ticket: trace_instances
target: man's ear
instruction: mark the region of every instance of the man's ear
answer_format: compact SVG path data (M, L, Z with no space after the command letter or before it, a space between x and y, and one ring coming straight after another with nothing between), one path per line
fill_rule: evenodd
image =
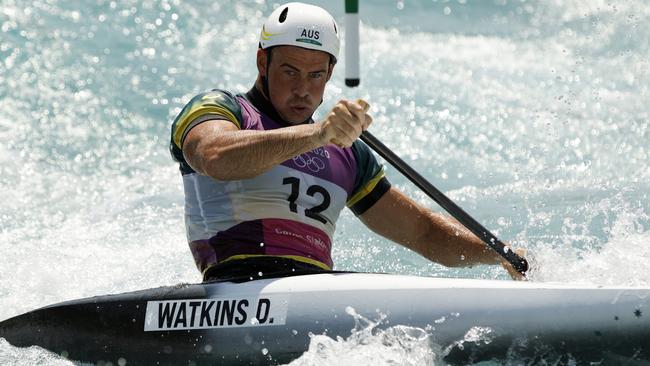
M257 64L257 68L260 75L266 75L267 59L267 51L263 49L259 48L258 47L257 54L256 62Z
M333 71L335 64L329 62L328 73L326 81L329 81L333 73Z

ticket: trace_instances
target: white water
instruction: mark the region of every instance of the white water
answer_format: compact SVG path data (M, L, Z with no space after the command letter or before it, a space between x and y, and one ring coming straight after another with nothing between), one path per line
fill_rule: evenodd
M363 97L370 101L376 121L370 130L499 237L531 251L536 257L530 280L650 287L650 256L649 47L650 11L644 1L422 1L362 1L362 87L346 90L340 68L330 84L321 113L337 99ZM254 56L260 23L272 7L260 1L119 1L78 2L49 0L21 1L0 0L0 161L0 320L62 300L201 280L185 243L182 215L183 202L180 177L167 151L169 123L184 102L197 92L215 87L245 92L255 78ZM337 269L454 277L507 278L498 267L447 270L366 231L348 211L339 222L333 254ZM0 364L50 364L64 361L37 350L20 350L0 342ZM389 180L427 206L439 209L389 166ZM408 349L370 348L358 357L378 354L377 363L404 356ZM362 345L354 336L334 345L336 356ZM325 3L342 23L343 4ZM353 358L361 363L375 364L375 358ZM425 360L437 360L434 346ZM317 357L312 350L305 357Z

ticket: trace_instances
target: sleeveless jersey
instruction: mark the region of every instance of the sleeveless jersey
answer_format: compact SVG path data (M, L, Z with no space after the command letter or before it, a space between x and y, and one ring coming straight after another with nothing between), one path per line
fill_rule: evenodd
M271 130L288 126L258 90L254 88L246 94L234 95L222 90L215 90L197 95L184 107L172 124L170 150L173 157L180 165L185 195L185 221L187 238L197 266L202 273L217 263L256 256L281 256L312 264L325 269L332 269L331 248L336 222L342 209L347 206L358 216L374 204L390 187L382 168L368 147L358 140L349 148L327 145L299 155L251 179L221 181L195 172L184 159L182 149L184 138L192 127L209 120L228 120L242 130Z

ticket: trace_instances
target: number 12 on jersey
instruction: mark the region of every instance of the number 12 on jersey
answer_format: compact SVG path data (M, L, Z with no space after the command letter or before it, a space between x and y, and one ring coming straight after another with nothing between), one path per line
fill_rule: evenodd
M305 209L305 216L325 224L330 220L320 213L324 211L329 207L331 200L330 194L324 187L317 185L312 185L307 187L306 194L311 197L315 197L316 193L322 197L322 201L317 205L313 207ZM301 182L299 178L295 177L287 177L283 179L283 185L291 185L291 192L287 199L289 203L289 208L291 212L298 213L298 206L296 202L298 201L300 194L300 186Z

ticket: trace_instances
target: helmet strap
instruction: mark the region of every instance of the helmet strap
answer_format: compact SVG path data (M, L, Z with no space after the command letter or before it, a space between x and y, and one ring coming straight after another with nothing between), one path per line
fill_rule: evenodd
M269 87L268 84L268 78L269 70L271 59L271 50L270 48L266 50L267 55L266 60L265 76L264 74L262 77L263 91L265 95L271 104L272 105Z

